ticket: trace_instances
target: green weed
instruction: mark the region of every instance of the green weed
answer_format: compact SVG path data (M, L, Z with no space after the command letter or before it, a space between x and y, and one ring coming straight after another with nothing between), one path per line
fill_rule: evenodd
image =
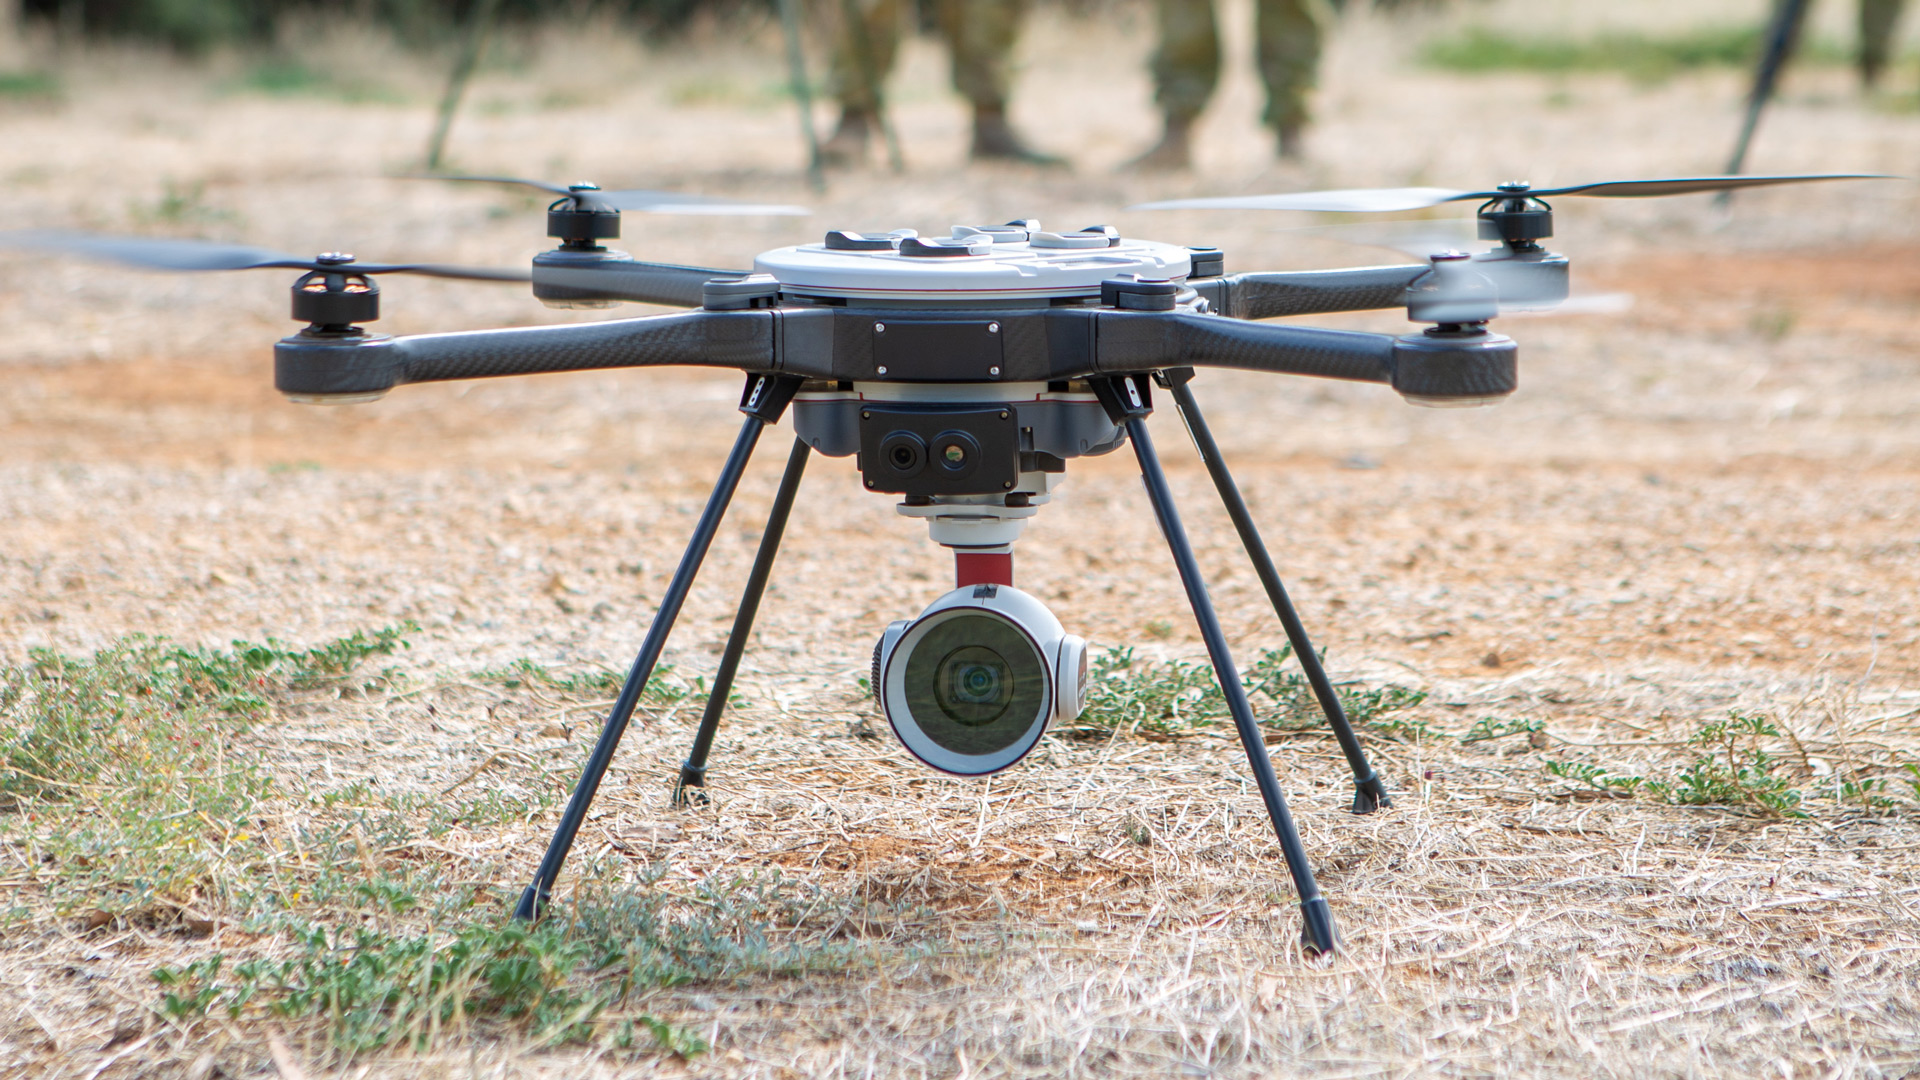
M1172 660L1161 662L1137 660L1131 647L1104 651L1091 663L1089 699L1081 721L1087 725L1119 731L1136 731L1151 737L1182 737L1231 718L1226 702L1209 662ZM1277 650L1266 650L1242 677L1260 722L1281 730L1306 730L1325 725L1324 715L1308 681L1293 662L1291 648L1284 646ZM1335 686L1350 722L1389 738L1409 740L1441 737L1442 733L1403 712L1425 701L1425 693L1393 684L1371 687L1350 683Z
M257 820L261 803L276 792L272 776L242 742L249 728L270 715L277 695L344 682L361 661L405 647L403 626L298 649L270 639L266 644L235 642L231 650L196 648L143 637L126 638L84 658L35 649L24 664L0 668L0 812L0 828L39 863L53 863L60 871L46 880L47 893L59 909L89 906L109 912L166 912L247 890L252 869L273 859Z
M1422 51L1422 60L1431 67L1472 74L1514 70L1553 73L1592 72L1619 72L1641 81L1656 81L1684 71L1710 67L1746 67L1758 56L1762 31L1757 26L1705 27L1674 36L1653 36L1636 32L1608 32L1585 38L1521 36L1484 26L1470 27L1455 35L1430 41ZM1800 59L1829 63L1845 60L1845 50L1830 42L1815 39L1804 44Z
M275 97L323 97L350 103L405 103L405 97L386 86L361 79L342 80L328 71L311 67L300 60L284 56L273 56L256 62L222 88L226 93L257 94Z
M1324 726L1325 718L1316 694L1295 660L1290 644L1275 650L1265 650L1244 676L1249 693L1270 701L1276 714L1264 722L1284 730L1309 730ZM1334 688L1350 724L1402 742L1445 737L1422 720L1404 715L1405 711L1423 703L1427 693L1395 684L1368 687L1352 682L1335 684Z
M1787 771L1789 762L1768 752L1761 741L1782 737L1773 722L1763 715L1733 711L1726 718L1704 722L1686 744L1697 752L1691 761L1672 774L1646 777L1617 773L1583 762L1548 761L1548 773L1600 790L1625 793L1643 791L1663 801L1679 806L1724 806L1751 810L1770 816L1806 816L1801 808L1804 797ZM1844 781L1838 786L1842 802L1853 797L1877 806L1885 785Z
M1087 703L1081 715L1081 722L1090 726L1159 737L1175 737L1192 734L1228 716L1224 698L1209 663L1174 660L1159 662L1136 660L1132 647L1105 650L1090 663Z
M496 684L508 689L535 688L552 690L573 697L605 698L618 694L624 682L625 674L607 668L567 673L559 672L524 657L504 667L484 670L474 676L480 681ZM691 683L677 678L672 664L659 663L655 668L641 697L640 704L658 706L675 704L702 690L705 680L697 679Z
M703 883L692 897L677 897L655 888L667 867L657 866L636 887L588 891L571 921L498 922L499 914L439 913L437 929L416 933L300 927L294 933L296 952L283 960L258 958L227 967L220 955L154 971L162 1012L184 1022L217 1011L233 1021L266 1016L324 1021L332 1043L349 1055L385 1048L426 1051L477 1022L516 1027L542 1043L586 1041L603 1032L617 1048L643 1049L642 1043L686 1059L708 1050L701 1037L647 1013L608 1024L601 1021L636 990L749 976L795 976L842 971L868 963L869 946L831 938L866 901L795 887L776 875ZM367 900L393 913L414 909L421 900L407 887L377 880L360 886Z
M277 962L262 960L234 967L231 978L219 980L220 956L179 968L158 968L153 977L164 989L161 1009L178 1018L199 1015L217 1005L232 1019L240 1019L252 1009L290 1018L317 1017L325 1021L333 1044L351 1054L392 1046L424 1051L471 1020L496 1019L519 1023L545 1042L584 1039L594 1018L613 1000L609 990L577 990L577 976L611 960L591 942L571 938L558 923L534 927L510 921L503 925L473 925L451 934L393 935L365 929L332 933L317 927L298 934L299 954Z
M1476 722L1466 735L1461 738L1461 744L1466 745L1491 741L1519 734L1531 735L1544 731L1544 723L1536 719L1506 719L1486 715Z
M61 86L57 77L50 72L40 71L0 72L0 98L20 100L42 100L59 98L61 92Z
M154 971L154 979L162 987L161 1012L177 1021L203 1016L215 1000L220 996L221 988L216 979L225 958L221 954L188 964L181 969L163 968Z
M1631 794L1645 784L1646 780L1639 775L1615 773L1588 763L1552 760L1546 763L1545 768L1550 775L1582 784L1591 789L1616 794Z
M1671 779L1648 783L1648 789L1675 805L1719 805L1744 807L1779 816L1805 816L1799 808L1804 796L1782 771L1787 762L1766 752L1759 740L1781 736L1774 724L1765 716L1734 711L1724 719L1705 722L1689 741L1689 746L1705 751Z

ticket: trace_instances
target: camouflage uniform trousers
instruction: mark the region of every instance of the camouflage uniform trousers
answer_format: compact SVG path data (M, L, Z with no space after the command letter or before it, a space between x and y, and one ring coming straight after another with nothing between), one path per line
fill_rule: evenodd
M1859 67L1864 82L1870 86L1874 84L1890 60L1896 41L1896 28L1906 0L1861 0L1859 10Z
M1327 0L1257 0L1257 64L1269 95L1265 121L1279 130L1298 130L1310 117L1309 97L1316 83L1324 30L1332 22ZM1157 0L1159 47L1153 59L1157 101L1170 121L1190 121L1199 115L1217 85L1221 61L1220 40L1212 0Z
M1011 80L1011 58L1026 5L1025 0L937 0L937 20L952 52L953 86L979 110L1001 112L1006 108ZM832 72L833 90L844 109L873 113L876 109L874 86L883 86L895 63L910 5L904 0L826 0L837 26Z

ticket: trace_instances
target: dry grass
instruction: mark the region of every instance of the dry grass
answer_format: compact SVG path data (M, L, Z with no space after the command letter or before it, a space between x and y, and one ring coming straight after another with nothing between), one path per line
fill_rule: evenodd
M1907 766L1920 760L1920 423L1920 236L1910 187L1744 195L1723 224L1693 201L1567 208L1561 238L1595 288L1634 288L1641 303L1622 320L1521 321L1526 389L1497 411L1413 411L1374 389L1207 375L1197 388L1337 676L1429 694L1368 741L1397 804L1360 819L1331 739L1276 730L1271 747L1348 945L1337 959L1303 960L1284 872L1237 745L1211 729L1180 738L1055 739L991 782L933 776L893 745L858 691L873 633L939 594L950 568L919 527L857 491L844 460L814 467L715 759L708 806L665 808L699 701L661 699L629 737L565 876L553 936L521 942L494 933L529 876L605 704L599 685L508 684L484 674L525 658L569 675L625 666L734 426L730 379L647 372L410 389L371 409L297 410L273 399L261 351L285 326L277 278L169 279L7 258L0 303L10 328L0 411L0 656L13 668L36 646L83 658L130 633L164 634L202 650L272 636L305 646L412 619L411 649L324 684L269 677L266 717L146 710L125 771L62 780L0 816L0 1073L80 1078L280 1076L1908 1076L1920 1071L1920 815ZM1142 12L1121 4L1107 26L1041 25L1017 109L1038 140L1075 156L1075 176L957 168L964 126L934 49L917 45L898 96L912 172L841 177L798 230L1023 216L1093 222L1146 195L1368 183L1476 183L1521 171L1545 180L1712 169L1731 130L1739 77L1713 71L1640 86L1609 75L1455 77L1395 65L1434 27L1358 23L1336 42L1314 161L1284 168L1266 161L1244 47L1201 136L1202 174L1163 182L1107 171L1147 142ZM84 60L56 113L8 104L3 226L58 223L508 263L538 248L531 202L375 178L418 155L432 85L365 41L308 46L384 83L401 104L232 93L233 77L125 55ZM806 201L764 38L651 54L609 39L560 36L484 77L454 139L465 165ZM1020 580L1077 632L1159 662L1201 653L1125 454L1083 462L1020 545ZM483 960L534 961L489 998L468 966L435 985L474 1015L400 1017L400 1048L354 1050L378 1009L272 1011L307 956L343 980L424 940L447 956L462 932ZM1854 101L1840 70L1802 72L1768 125L1757 167L1912 169L1912 116ZM710 672L773 489L777 436L750 475L667 655L685 684ZM1190 454L1163 435L1173 482L1242 662L1281 637ZM512 291L396 282L387 329L413 331L554 318ZM628 225L633 248L658 259L741 264L794 226L667 219ZM1199 215L1120 222L1131 231L1228 243L1233 266L1326 264L1353 253ZM308 927L374 935L352 952L307 951ZM1658 30L1678 6L1633 3L1607 15ZM135 813L148 787L207 814ZM1736 714L1775 733L1699 739ZM210 1010L164 1007L212 983ZM167 837L83 851L78 837ZM1459 116L1507 118L1460 139ZM1331 322L1398 330L1391 314Z

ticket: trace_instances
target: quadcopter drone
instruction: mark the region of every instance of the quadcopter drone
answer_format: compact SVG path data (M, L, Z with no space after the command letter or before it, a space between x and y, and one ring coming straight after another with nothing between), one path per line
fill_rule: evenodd
M1645 197L1872 175L1822 174L1610 182L1542 190L1511 182L1488 191L1411 188L1153 202L1133 209L1389 211L1475 201L1478 235L1495 246L1481 253L1435 252L1424 263L1316 271L1227 273L1221 250L1133 239L1106 225L1053 232L1032 219L952 228L946 235L832 230L820 241L766 251L747 272L643 262L603 244L620 236L621 209L682 213L794 213L798 208L490 178L549 191L548 234L561 242L524 272L417 264L368 264L338 253L307 260L253 248L42 233L0 235L0 244L53 248L167 269L297 268L291 312L307 326L275 345L275 387L297 403L372 402L401 384L589 369L690 365L742 372L741 429L516 917L540 914L764 428L791 412L796 436L693 742L673 789L676 806L695 797L806 466L811 455L855 456L865 489L898 497L898 513L927 521L931 540L955 552L955 588L882 632L872 652L871 689L901 744L924 764L951 774L980 777L1012 766L1037 744L1051 722L1073 720L1087 701L1088 646L1014 581L1012 552L1026 522L1051 500L1070 461L1131 446L1299 896L1306 949L1330 952L1339 940L1286 803L1147 428L1159 389L1179 410L1352 771L1357 815L1391 803L1352 729L1190 389L1198 368L1226 368L1387 384L1415 405L1492 404L1517 389L1517 345L1488 324L1504 312L1551 308L1568 298L1569 260L1540 246L1553 232L1552 196ZM380 314L377 275L392 272L531 282L535 297L558 306L604 306L629 301L688 307L689 311L583 324L392 337L365 329ZM1268 318L1402 307L1423 329L1400 336L1260 323Z

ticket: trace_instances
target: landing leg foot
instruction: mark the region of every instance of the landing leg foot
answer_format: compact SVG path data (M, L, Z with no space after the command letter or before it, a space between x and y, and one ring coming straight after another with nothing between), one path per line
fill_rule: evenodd
M1323 896L1317 896L1302 902L1301 907L1304 923L1302 934L1302 949L1310 955L1316 956L1338 952L1340 943L1334 925L1329 905Z
M1392 807L1392 801L1383 784L1377 775L1370 773L1365 777L1356 781L1356 795L1351 812L1356 815L1368 814L1382 807Z

